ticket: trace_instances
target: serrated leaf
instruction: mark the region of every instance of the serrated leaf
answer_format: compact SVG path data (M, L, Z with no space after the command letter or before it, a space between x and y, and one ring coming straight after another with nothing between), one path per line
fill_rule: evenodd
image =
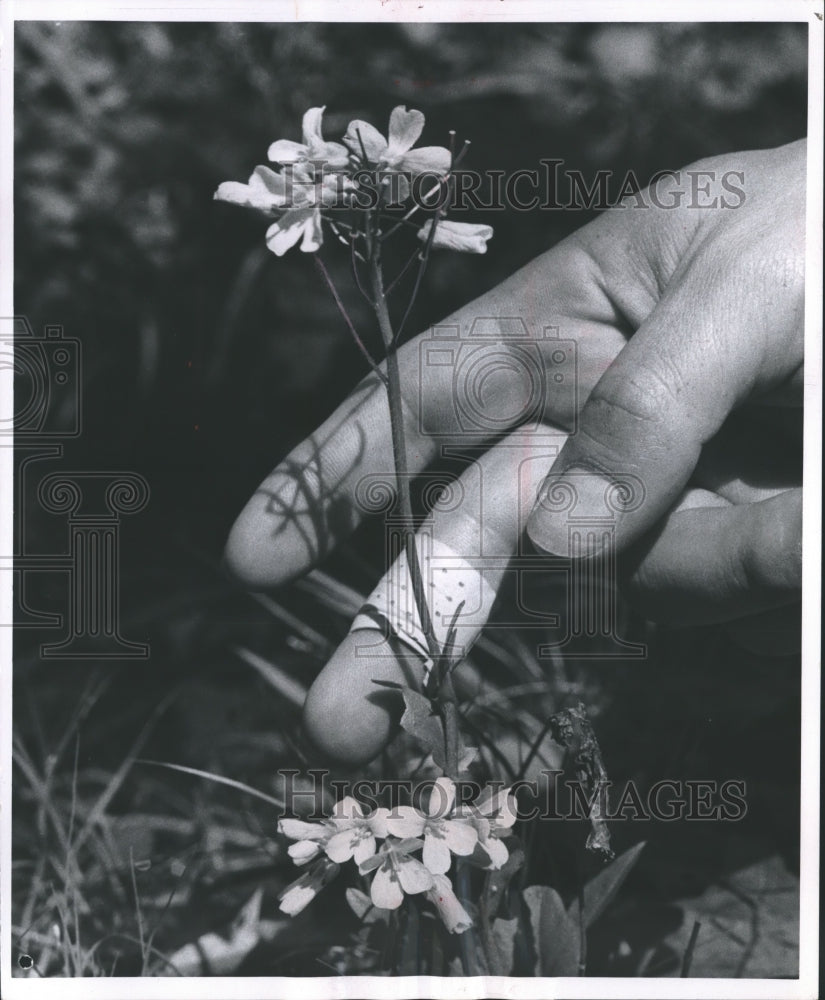
M646 844L643 840L626 851L605 867L584 886L585 924L588 928L599 917L615 896L637 861L639 856ZM569 908L569 916L576 926L579 921L579 904L577 899Z
M539 976L573 976L577 974L580 950L578 926L571 920L558 893L550 887L539 885L526 888L522 894L529 913L536 955L535 974Z

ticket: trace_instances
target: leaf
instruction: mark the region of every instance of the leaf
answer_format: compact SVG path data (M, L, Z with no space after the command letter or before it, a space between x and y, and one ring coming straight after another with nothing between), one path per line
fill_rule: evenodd
M799 974L799 881L785 867L780 857L776 856L753 864L708 887L699 897L683 900L676 903L685 911L681 927L663 940L680 958L684 955L694 923L698 921L701 925L691 962L690 977L761 978L796 978Z
M579 934L577 925L570 918L558 893L550 887L539 885L526 888L522 894L528 909L533 933L533 939L536 955L535 976L573 976L577 974L579 957Z
M513 967L513 957L515 936L517 931L519 922L517 918L508 919L498 918L493 922L491 930L493 941L498 952L501 966L504 975L511 975Z
M523 849L516 843L517 838L511 836L508 859L500 869L492 870L488 873L488 882L486 891L488 898L488 908L490 916L494 917L502 901L505 897L510 883L514 877L524 864L525 858Z
M355 888L351 887L346 890L346 901L357 917L365 924L371 924L381 920L388 921L390 911L376 907L372 902L369 896Z
M626 851L605 867L584 886L585 923L588 928L599 917L614 897L636 863L645 844L644 840ZM575 926L579 921L579 904L577 899L569 908L569 915Z
M435 764L443 770L446 770L445 738L443 721L435 712L432 702L425 696L412 689L393 682L374 680L380 686L397 690L403 697L405 709L400 722L401 727L417 739L428 752L432 754Z

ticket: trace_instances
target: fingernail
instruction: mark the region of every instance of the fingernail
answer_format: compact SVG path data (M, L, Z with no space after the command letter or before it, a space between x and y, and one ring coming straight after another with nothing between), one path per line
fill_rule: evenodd
M607 520L615 523L615 508L609 505L607 497L613 486L609 479L589 469L573 466L556 478L549 479L543 484L527 525L527 533L536 547L552 555L563 557L595 556L602 551L609 533L605 529Z

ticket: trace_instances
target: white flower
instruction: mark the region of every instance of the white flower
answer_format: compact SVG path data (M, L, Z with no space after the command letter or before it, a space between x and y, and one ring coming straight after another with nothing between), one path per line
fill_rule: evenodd
M315 862L311 868L283 890L279 895L281 911L291 916L298 914L311 902L324 886L328 884L337 874L340 866L324 858Z
M214 199L261 211L266 215L278 217L266 232L266 242L269 249L279 257L301 240L301 251L316 252L323 243L322 209L340 207L348 203L347 199L356 187L344 174L326 171L323 164L299 161L288 166L283 173L277 173L267 166L256 167L247 184L231 181L221 183L214 195Z
M288 847L288 853L296 865L304 865L321 853L325 844L336 830L328 820L318 823L286 818L280 820L278 824L278 831L296 842Z
M334 169L347 167L349 160L349 153L346 147L338 143L325 141L322 136L321 123L325 106L310 109L304 114L302 123L303 143L299 143L289 140L278 140L272 143L268 150L268 159L272 162L283 164L313 161L319 164L325 164Z
M493 228L488 225L464 223L447 220L441 220L437 224L432 244L433 249L448 249L463 252L483 254L487 252L487 242L493 235ZM417 238L424 242L428 241L434 220L428 220L417 233Z
M272 214L284 208L289 200L284 178L267 166L257 166L247 184L231 181L221 183L214 196L215 200L222 200L238 206L252 208L267 214Z
M411 853L424 846L421 840L410 838L399 841L390 838L382 844L380 851L359 865L359 871L363 874L376 870L371 886L370 895L374 906L384 909L396 909L402 904L404 893L415 894L428 891L434 884L434 875L419 861L411 857Z
M451 882L445 875L435 874L433 888L427 891L426 898L434 904L439 915L450 933L462 933L472 926L472 919L454 893Z
M435 782L430 796L426 815L412 806L401 806L394 810L387 821L387 828L390 834L399 837L417 837L423 834L424 840L422 859L425 867L434 875L446 873L450 867L452 854L466 856L472 854L478 839L477 833L472 824L463 819L450 818L455 801L455 785L451 779L442 776Z
M508 788L498 790L489 786L484 789L476 800L471 805L458 807L455 811L456 816L470 821L477 832L479 860L483 867L493 869L500 869L507 861L510 852L500 838L508 836L517 818L517 800Z
M387 817L390 811L381 807L367 817L360 804L353 797L346 797L337 803L331 821L336 831L326 843L325 848L328 857L339 864L352 859L359 865L376 853L376 838L383 838L387 836Z
M446 174L449 170L452 159L450 151L443 147L423 147L416 150L411 149L422 133L425 120L423 113L397 105L390 115L388 140L369 122L357 120L351 122L343 138L344 142L356 157L380 168L415 176L423 173Z

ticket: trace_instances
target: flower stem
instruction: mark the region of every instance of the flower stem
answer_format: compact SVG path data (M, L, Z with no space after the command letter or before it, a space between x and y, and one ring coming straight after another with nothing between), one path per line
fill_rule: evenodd
M340 297L329 273L317 253L313 258L316 267L327 285L340 312L345 321L356 344L372 370L386 386L387 379L359 336L349 315Z
M404 544L414 597L422 629L424 633L430 658L435 665L440 655L440 648L434 633L416 546L416 534L412 508L404 426L400 374L395 337L386 301L381 262L381 244L379 239L374 239L370 256L370 274L375 311L386 352L386 385L389 408L392 444Z

